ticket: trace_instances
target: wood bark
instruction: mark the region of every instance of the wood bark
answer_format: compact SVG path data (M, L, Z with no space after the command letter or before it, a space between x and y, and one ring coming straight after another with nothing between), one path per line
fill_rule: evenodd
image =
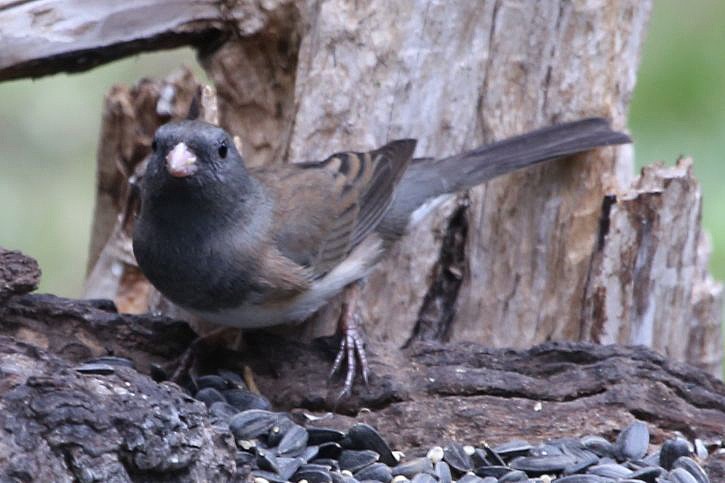
M292 410L297 420L346 430L355 422L363 421L376 426L393 447L413 456L432 446L450 441L497 444L519 437L534 443L551 438L595 434L614 439L618 431L635 419L647 422L655 445L678 434L688 438L701 438L712 454L702 463L713 482L725 479L725 453L719 451L725 420L725 384L695 367L672 361L644 347L603 346L580 342L551 342L526 350L492 349L473 343L415 342L407 350L375 353L371 383L338 406L326 381L331 347L318 342L310 344L295 339L261 333L253 335L245 352L215 349L199 353L201 368L239 370L245 364L253 369L257 384L278 410ZM156 383L148 374L152 365L174 362L195 336L185 323L165 317L120 315L109 302L73 300L24 293L32 288L17 282L0 308L0 476L7 481L230 481L238 477L233 439L225 426L214 423L201 402L195 401L175 383ZM130 357L136 368L116 366L87 370L86 359L107 354ZM30 258L15 256L15 266L33 271L37 265ZM325 417L312 423L303 414ZM336 406L337 414L325 413Z

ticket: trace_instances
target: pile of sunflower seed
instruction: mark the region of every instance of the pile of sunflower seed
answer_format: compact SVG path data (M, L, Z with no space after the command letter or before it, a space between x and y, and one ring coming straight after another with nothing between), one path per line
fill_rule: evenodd
M213 424L229 430L235 438L238 450L236 458L238 477L259 483L296 482L319 483L392 482L437 483L502 483L506 482L559 483L706 483L711 481L697 461L707 457L709 451L699 439L693 445L681 437L666 441L658 451L648 454L650 439L648 426L638 420L622 431L614 443L598 436L558 439L535 445L522 440L491 447L486 445L472 446L455 443L430 448L424 456L407 458L401 453L393 451L377 431L367 424L356 424L346 432L321 427L305 427L296 423L289 414L270 411L270 404L266 399L247 390L239 376L229 371L197 378L192 393L208 406Z

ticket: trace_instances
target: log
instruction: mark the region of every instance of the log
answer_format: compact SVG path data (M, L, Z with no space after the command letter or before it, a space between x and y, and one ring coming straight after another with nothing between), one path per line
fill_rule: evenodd
M176 481L229 481L234 473L234 444L229 435L215 430L209 421L206 408L173 385L159 384L130 368L117 368L109 375L82 374L72 368L69 362L31 345L3 336L0 340L0 366L3 372L0 422L3 436L0 445L0 473L5 481L152 481L159 477L172 478Z
M9 296L14 294L31 292L37 288L41 275L39 266L34 260L24 256L21 252L8 250L0 248L0 303L4 302Z
M718 452L725 423L725 384L697 368L672 361L642 346L599 345L583 342L550 342L525 350L492 349L473 343L416 342L404 351L373 352L370 387L357 389L351 398L338 405L326 381L332 347L321 341L307 343L266 333L253 333L246 351L215 350L200 353L201 368L238 370L246 364L253 369L257 385L278 410L290 410L302 420L305 413L323 418L310 424L346 429L359 420L375 426L393 447L412 455L448 441L502 443L518 437L534 443L557 437L597 434L613 440L618 430L636 419L647 422L655 445L677 434L703 440L713 453L703 464L713 482L725 477L725 452ZM230 481L236 473L234 441L226 426L214 424L205 407L172 382L155 382L149 375L152 364L172 363L184 350L185 324L162 316L131 316L114 313L112 304L29 294L18 288L0 307L0 408L0 473L6 479L104 481ZM129 357L136 367L87 368L82 362L98 355ZM44 344L40 334L53 342Z

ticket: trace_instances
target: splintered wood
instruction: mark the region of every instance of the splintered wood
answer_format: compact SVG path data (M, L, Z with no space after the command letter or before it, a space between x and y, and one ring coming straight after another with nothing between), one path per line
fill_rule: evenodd
M722 305L722 285L713 281L707 270L709 247L707 238L701 226L701 195L699 185L692 174L692 159L682 158L673 168L656 165L645 168L631 189L613 197L603 208L599 246L593 257L585 307L583 338L600 343L640 344L651 347L677 360L687 360L718 376L721 366L720 309Z

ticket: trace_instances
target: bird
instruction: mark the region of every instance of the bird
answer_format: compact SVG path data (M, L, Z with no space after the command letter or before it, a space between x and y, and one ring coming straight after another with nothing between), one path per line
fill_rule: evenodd
M141 205L134 226L133 251L139 267L153 286L168 299L196 317L215 324L243 329L256 329L305 321L342 290L358 297L358 287L395 242L405 235L439 197L465 190L500 176L535 164L605 146L632 142L627 134L614 130L607 119L595 117L549 126L444 158L426 157L414 158L416 139L395 139L372 151L339 151L320 161L272 164L264 167L248 167L229 133L219 126L199 120L172 121L159 127L154 136L150 155L140 188ZM348 365L341 396L349 395L359 365L365 383L369 372L362 330L352 304L344 305L338 324L340 343L331 374Z

